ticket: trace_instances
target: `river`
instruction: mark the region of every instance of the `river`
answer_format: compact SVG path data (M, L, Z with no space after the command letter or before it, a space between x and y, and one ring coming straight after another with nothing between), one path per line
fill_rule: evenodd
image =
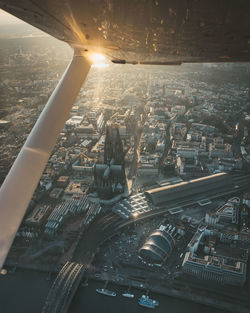
M48 274L39 272L17 269L15 273L8 273L6 276L0 275L0 313L37 313L41 312L42 308L50 287L54 279L48 280ZM126 289L113 284L109 284L108 289L116 291L117 297L110 297L102 295L96 293L95 289L104 286L104 283L96 281L89 281L88 287L79 286L78 290L71 305L68 313L127 313L148 312L152 310L138 305L138 298L142 295L142 291L133 289L130 291L136 295L134 299L125 298L121 295ZM202 305L166 296L149 293L150 297L159 301L160 305L153 311L156 313L212 313L226 313L225 311L216 309Z

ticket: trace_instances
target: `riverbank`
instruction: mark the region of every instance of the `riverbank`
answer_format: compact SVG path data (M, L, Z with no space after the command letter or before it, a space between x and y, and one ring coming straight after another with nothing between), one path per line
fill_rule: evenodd
M219 309L217 310L222 310L226 312L239 313L250 313L250 302L248 306L238 305L228 299L219 299L218 294L213 297L206 295L202 294L202 290L194 292L191 288L183 288L182 286L178 286L178 288L170 288L166 285L160 284L151 285L149 291L159 295L166 296L179 299L181 301L191 301L197 304L205 305L214 310ZM125 284L121 282L110 279L109 281L120 286L124 287L128 287L128 283L130 287L134 288L143 292L148 289L146 285L139 281L131 280ZM102 277L100 276L98 280L105 282L106 280L106 274L104 273Z
M45 300L55 277L54 275L49 279L48 273L18 269L13 273L9 273L4 276L0 276L0 294L1 312L8 313L14 313L23 312L28 313L41 312ZM71 305L68 313L78 313L82 312L101 313L126 313L131 312L135 313L144 312L148 310L138 305L138 299L144 292L140 290L132 288L131 292L136 295L134 299L123 298L121 294L126 290L126 287L119 286L116 284L109 283L108 288L115 291L118 295L115 297L109 297L97 294L95 290L98 288L103 287L104 283L99 281L90 280L88 287L79 287ZM159 301L161 305L153 311L157 313L164 313L168 312L175 313L211 313L211 307L163 295L160 295L150 292L150 297ZM213 309L213 313L226 313L226 311Z
M184 286L180 284L177 288L170 287L166 284L159 282L150 286L150 292L160 295L181 299L181 301L191 301L197 304L205 305L216 309L234 313L250 313L250 302L245 306L243 306L241 301L239 305L227 298L223 299L218 297L218 295L214 296L209 296L201 290L196 291L191 288ZM53 280L61 269L60 267L50 266L38 266L34 264L33 266L23 264L18 266L17 272L30 273L36 273L41 276L45 275L46 279L48 279L48 277ZM139 279L138 281L131 279L128 281L127 279L119 280L116 279L116 276L109 276L109 282L117 286L125 288L129 286L135 289L145 293L148 289L147 285L143 283ZM92 282L97 282L101 283L107 281L107 273L105 272L99 274L97 279L96 274L91 275L90 278ZM16 264L9 262L8 264L8 268L12 268ZM10 273L7 275L15 275L15 273Z

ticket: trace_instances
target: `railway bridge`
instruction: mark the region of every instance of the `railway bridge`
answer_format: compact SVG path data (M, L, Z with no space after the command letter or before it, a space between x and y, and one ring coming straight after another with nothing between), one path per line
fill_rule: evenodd
M66 313L77 289L84 273L86 268L83 264L72 262L67 261L58 274L50 290L46 300L43 308L42 313Z

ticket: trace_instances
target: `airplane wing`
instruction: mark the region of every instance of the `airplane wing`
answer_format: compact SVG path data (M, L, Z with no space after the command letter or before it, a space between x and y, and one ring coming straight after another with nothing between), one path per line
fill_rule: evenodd
M249 17L250 7L249 0L162 0L42 0L0 0L0 7L23 20L51 35L68 43L72 46L84 49L93 49L103 52L109 56L111 60L122 63L165 64L179 64L183 62L243 62L250 61L250 21Z

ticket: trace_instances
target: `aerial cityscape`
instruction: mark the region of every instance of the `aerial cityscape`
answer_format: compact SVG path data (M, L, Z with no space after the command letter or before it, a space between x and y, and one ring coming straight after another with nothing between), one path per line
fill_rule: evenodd
M157 66L112 64L106 60L93 66L81 90L55 146L21 224L0 276L0 289L12 288L8 281L15 285L15 277L34 275L46 283L43 294L30 310L20 310L27 312L78 312L74 302L79 302L79 288L83 293L94 285L95 301L123 296L135 313L150 307L157 312L165 312L163 298L172 297L183 303L195 303L198 307L189 307L195 312L250 312L250 135L250 63L220 63L186 64L178 66ZM68 46L51 37L41 35L23 25L22 35L9 33L4 37L0 32L0 129L0 180L2 184L19 151L70 60L73 52ZM4 312L14 312L12 305L4 302ZM171 312L178 312L179 308L172 307Z

